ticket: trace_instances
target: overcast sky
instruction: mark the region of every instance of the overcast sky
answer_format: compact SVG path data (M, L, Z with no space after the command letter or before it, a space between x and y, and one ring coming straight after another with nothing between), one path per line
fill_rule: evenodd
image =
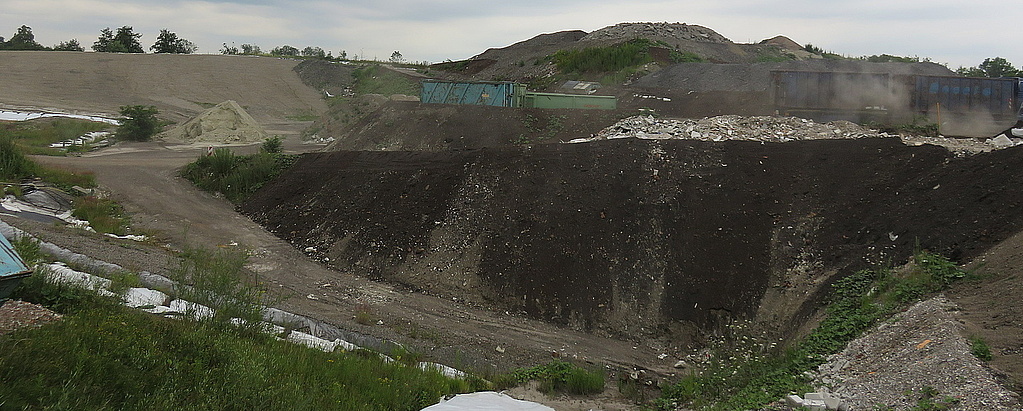
M1023 48L1017 19L1022 15L1019 0L761 0L639 0L631 1L577 0L441 0L435 1L375 0L0 0L0 35L8 39L21 24L31 26L38 42L50 46L75 37L87 50L105 27L133 26L147 51L163 27L198 45L200 53L218 53L224 43L259 45L265 52L280 45L317 46L338 55L342 49L351 57L387 59L393 51L400 51L407 60L435 62L468 58L492 47L503 47L542 33L577 29L589 32L621 22L679 22L707 26L737 43L755 42L781 34L801 44L811 43L828 51L850 56L881 54L927 57L951 67L976 66L987 57L1004 57L1016 67L1023 65Z

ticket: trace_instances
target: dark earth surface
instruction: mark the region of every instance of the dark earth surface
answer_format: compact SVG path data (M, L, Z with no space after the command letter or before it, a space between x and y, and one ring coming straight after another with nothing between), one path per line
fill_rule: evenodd
M693 342L698 330L716 327L733 318L769 320L783 331L795 332L813 312L824 284L852 271L878 264L904 262L918 246L965 261L1023 228L1023 217L1010 212L1023 198L1017 148L957 159L938 146L907 147L895 139L836 140L777 143L739 142L626 140L441 152L342 152L306 154L292 170L240 207L252 219L334 269L401 284L411 289L510 311L599 334L629 337L666 337Z

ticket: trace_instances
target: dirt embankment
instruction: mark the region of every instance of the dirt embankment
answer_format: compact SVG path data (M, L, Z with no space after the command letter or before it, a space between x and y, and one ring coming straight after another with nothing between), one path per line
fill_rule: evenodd
M299 62L295 60L249 56L140 54L64 52L1 51L0 56L0 87L3 91L0 101L4 105L79 111L86 113L116 114L122 105L153 105L159 109L163 118L181 123L210 107L228 100L235 100L261 124L288 123L290 118L321 114L327 109L319 91L302 83L293 69Z
M959 159L935 146L906 147L896 139L809 141L784 143L672 141L648 141L627 139L580 144L439 152L338 152L305 155L292 170L242 206L243 213L336 270L399 283L415 290L528 315L579 329L631 338L673 335L679 343L732 318L757 318L790 330L802 324L823 286L842 273L880 263L903 261L917 245L958 258L969 258L1023 228L1023 217L1004 213L1023 198L1020 177L1006 171L1019 167L1019 150L1011 149Z

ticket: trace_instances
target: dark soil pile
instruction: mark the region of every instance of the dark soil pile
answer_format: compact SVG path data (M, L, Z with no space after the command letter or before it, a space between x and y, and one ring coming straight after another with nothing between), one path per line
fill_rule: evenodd
M412 289L511 311L586 330L636 337L670 334L681 341L731 318L757 318L789 330L798 326L813 309L823 286L839 275L874 264L904 261L918 245L959 259L972 257L1023 228L1023 215L1009 212L1023 200L1020 151L1016 148L958 159L936 146L907 147L895 139L838 140L779 143L748 142L658 141L626 139L577 144L437 152L337 152L305 155L296 166L241 207L244 213L307 253L338 270L403 284Z
M522 109L485 106L430 104L410 102L391 101L353 123L325 122L318 134L321 138L332 137L336 140L325 151L352 150L439 150L477 148L564 141L581 136L591 136L630 114L623 111L585 110ZM330 115L339 111L335 107Z

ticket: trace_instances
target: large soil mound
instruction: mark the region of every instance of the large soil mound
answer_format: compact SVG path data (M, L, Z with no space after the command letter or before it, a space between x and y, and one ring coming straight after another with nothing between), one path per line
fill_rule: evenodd
M400 283L416 290L529 315L577 328L633 337L672 334L680 341L733 317L754 318L789 330L802 323L823 287L838 275L874 264L903 261L917 246L966 259L1023 228L1023 215L1006 212L1022 202L1019 149L959 158L936 146L907 147L895 139L825 140L781 143L622 139L589 143L442 152L338 152L305 155L287 174L255 195L241 210L273 232L337 270Z
M229 100L213 107L181 125L160 135L164 139L189 142L219 142L223 143L236 142L259 142L265 140L268 136L267 132L241 107L234 100Z
M248 56L141 54L62 52L0 51L0 104L66 110L116 115L122 105L154 105L161 111L160 117L182 123L212 106L227 100L235 100L261 123L287 122L290 117L317 115L326 110L326 104L317 90L303 84L293 69L299 62L295 60Z

